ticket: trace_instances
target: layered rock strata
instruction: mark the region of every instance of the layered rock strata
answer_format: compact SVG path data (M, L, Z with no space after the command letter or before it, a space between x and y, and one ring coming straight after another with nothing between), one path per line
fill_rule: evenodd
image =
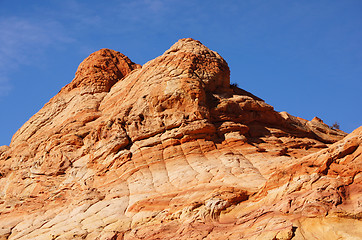
M276 111L261 99L230 84L230 72L227 64L221 56L194 39L181 39L162 55L141 67L119 52L103 49L94 53L81 63L72 82L65 87L14 134L10 146L0 146L0 239L239 239L359 239L362 235L361 213L362 191L361 156L362 127L347 135L342 131L330 128L318 118L309 121Z

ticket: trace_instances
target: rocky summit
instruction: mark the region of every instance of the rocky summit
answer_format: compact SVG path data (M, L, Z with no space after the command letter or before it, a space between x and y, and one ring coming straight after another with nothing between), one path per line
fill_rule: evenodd
M162 55L140 67L118 51L102 49L92 54L81 63L72 82L68 84L14 134L10 146L0 146L0 239L23 240L100 239L104 240L137 239L258 239L264 240L317 239L362 239L362 146L362 126L349 134L329 127L318 118L308 121L274 109L260 98L230 83L230 72L227 62L218 54L195 40L189 38L180 40Z

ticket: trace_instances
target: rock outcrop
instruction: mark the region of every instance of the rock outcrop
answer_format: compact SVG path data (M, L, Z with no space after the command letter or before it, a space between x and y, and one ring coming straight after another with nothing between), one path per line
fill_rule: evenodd
M10 146L0 146L0 239L235 239L361 239L362 183L362 127L348 135L339 130L331 129L318 118L309 121L276 111L261 99L248 92L230 84L230 72L227 64L221 56L194 39L181 39L162 55L140 67L122 54L112 50L103 49L90 55L79 67L72 82L65 87L14 134Z

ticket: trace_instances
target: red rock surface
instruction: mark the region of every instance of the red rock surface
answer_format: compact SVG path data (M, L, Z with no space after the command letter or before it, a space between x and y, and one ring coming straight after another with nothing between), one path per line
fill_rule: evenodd
M117 51L102 49L92 54L80 65L73 81L65 87L16 132L9 146L0 146L0 239L300 239L361 239L362 188L361 157L362 127L347 135L339 130L331 129L318 118L308 121L283 112L279 113L261 99L230 84L228 65L221 56L193 39L181 39L162 55L141 67Z

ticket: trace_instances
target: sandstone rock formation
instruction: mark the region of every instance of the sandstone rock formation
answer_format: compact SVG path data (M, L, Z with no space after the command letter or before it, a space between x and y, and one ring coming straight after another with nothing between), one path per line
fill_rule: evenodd
M15 133L9 146L0 146L0 239L223 239L361 239L362 184L362 126L347 136L343 131L330 128L317 118L310 121L295 117L285 112L277 112L261 99L230 84L230 72L227 64L221 56L193 39L181 39L162 55L141 67L120 53L106 48L94 53L80 64L73 81L65 87Z

